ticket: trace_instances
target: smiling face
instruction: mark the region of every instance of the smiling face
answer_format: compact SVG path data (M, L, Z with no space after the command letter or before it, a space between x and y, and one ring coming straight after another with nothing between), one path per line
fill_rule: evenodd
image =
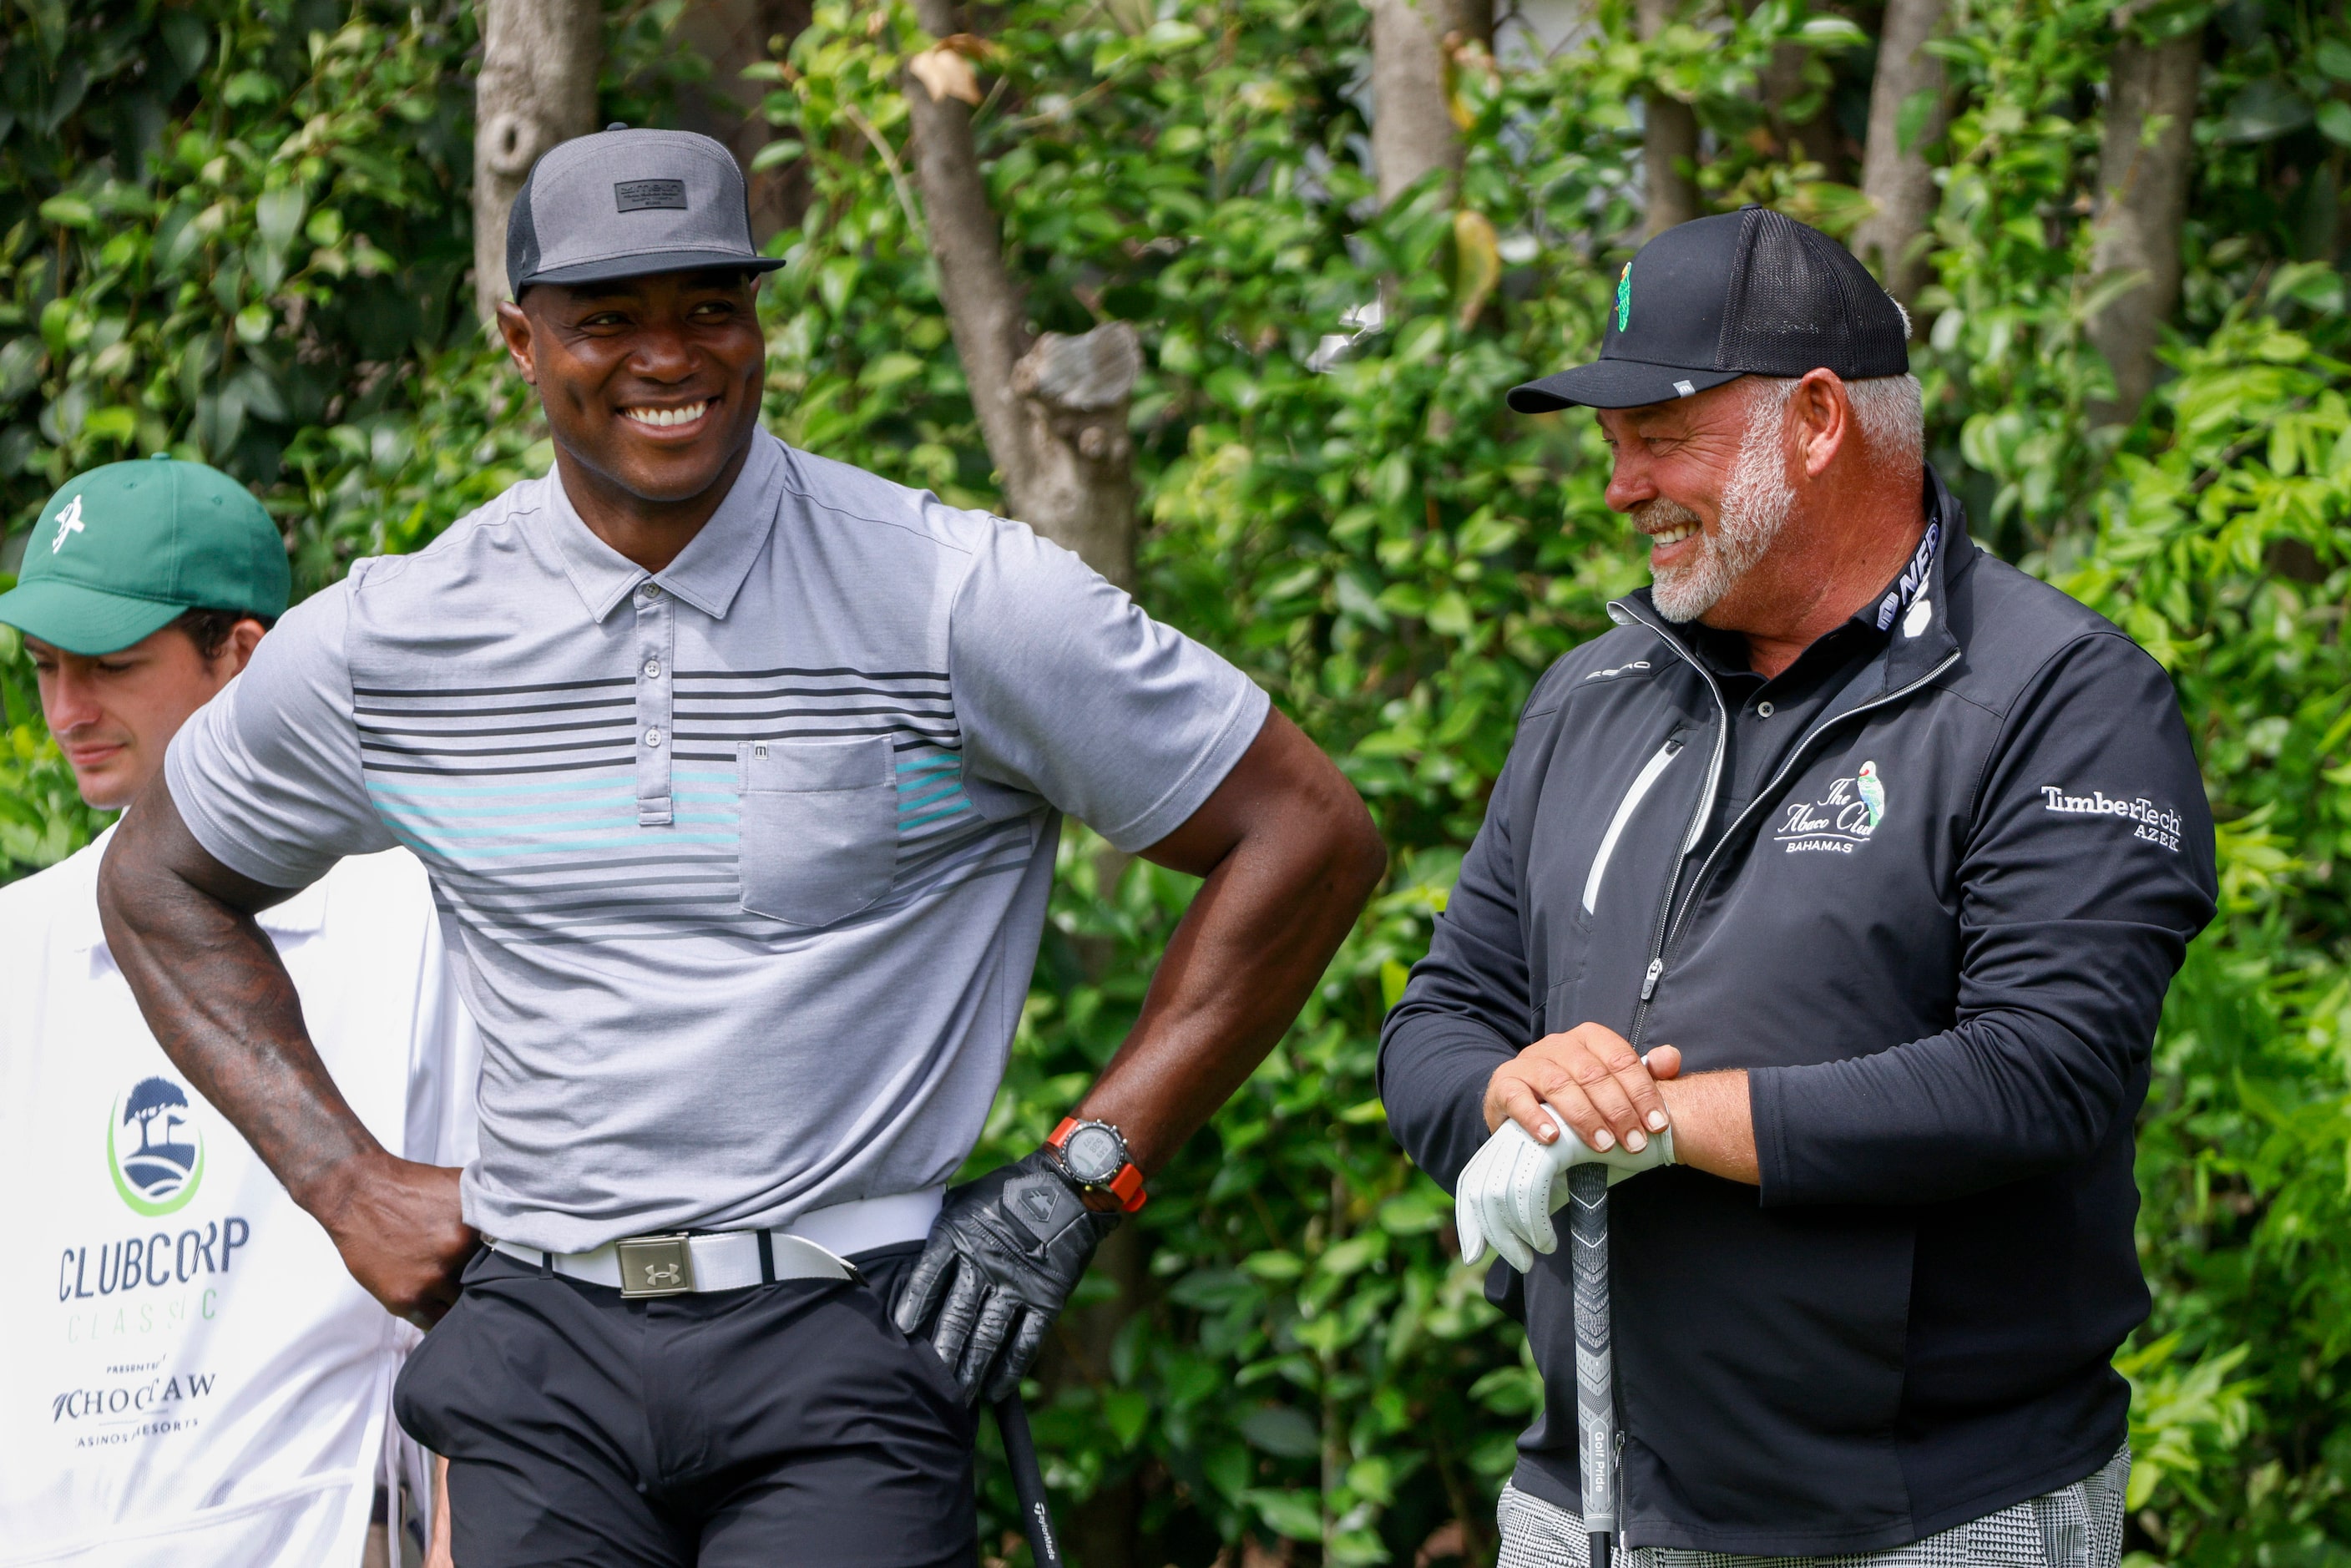
M263 632L258 621L240 621L218 655L207 660L186 629L170 624L124 650L94 657L68 653L27 635L25 642L35 666L45 720L75 773L78 791L89 805L107 810L125 808L162 768L166 747L182 725L243 668Z
M1606 500L1650 538L1653 599L1660 613L1678 622L1705 618L1712 624L1735 625L1738 591L1785 528L1794 503L1784 415L1786 383L1755 382L1750 377L1675 402L1632 409L1598 411L1603 433L1615 456ZM1734 612L1729 619L1708 613L1728 605Z
M687 537L716 509L749 448L758 415L765 346L756 314L757 278L737 271L664 273L583 286L539 284L526 289L523 303L499 307L500 329L520 373L538 388L575 505L601 534L600 513L686 525Z

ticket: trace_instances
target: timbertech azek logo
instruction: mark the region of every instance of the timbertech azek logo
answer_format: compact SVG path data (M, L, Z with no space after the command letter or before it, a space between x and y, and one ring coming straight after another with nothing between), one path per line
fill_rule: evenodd
M197 1194L204 1171L204 1139L185 1090L169 1079L156 1075L136 1082L126 1097L116 1099L109 1113L106 1145L108 1163L118 1195L134 1213L152 1218L172 1214L185 1207ZM123 1130L136 1125L136 1141Z

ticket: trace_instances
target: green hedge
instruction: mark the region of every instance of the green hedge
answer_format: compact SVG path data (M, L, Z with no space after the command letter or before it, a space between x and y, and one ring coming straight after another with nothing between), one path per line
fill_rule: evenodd
M1350 0L1018 0L992 14L979 134L1012 257L1042 327L1134 320L1149 360L1135 407L1145 601L1247 666L1349 770L1395 851L1395 872L1297 1027L1103 1258L1045 1370L1038 1423L1074 1540L1135 1527L1156 1562L1205 1563L1244 1533L1335 1563L1408 1562L1451 1519L1472 1554L1490 1551L1490 1500L1538 1389L1520 1341L1455 1261L1447 1200L1387 1140L1372 1079L1377 1019L1427 937L1533 677L1644 573L1601 497L1605 460L1586 421L1510 418L1500 391L1590 350L1632 217L1639 145L1625 99L1654 81L1693 101L1718 150L1703 174L1711 201L1764 200L1835 228L1856 216L1855 193L1778 158L1754 86L1776 48L1805 50L1813 90L1849 101L1868 54L1850 22L1782 0L1635 44L1626 5L1602 4L1592 45L1502 72L1466 57L1451 77L1468 154L1458 197L1430 185L1378 215L1362 167L1367 18ZM1963 100L1943 144L1928 380L1932 444L1992 544L2115 617L2174 671L2221 821L2226 908L2174 989L2141 1141L2141 1243L2158 1308L2121 1361L2137 1384L2133 1547L2158 1562L2317 1563L2349 1558L2351 1108L2344 972L2351 684L2342 641L2351 337L2328 238L2351 51L2339 19L2247 0L2215 15L2175 376L2129 432L2087 428L2105 373L2081 331L2097 96L2114 26L2104 8L2056 0L1956 0L1948 59ZM547 456L527 402L465 315L467 9L209 1L21 9L0 26L0 507L19 535L51 484L84 465L163 446L226 464L266 497L311 587L361 552L411 548ZM914 214L898 68L921 40L904 8L828 2L766 78L778 157L803 158L814 200L768 288L771 424L797 443L980 506L996 497ZM1191 884L1071 834L1043 961L978 1162L1032 1145L1118 1043ZM23 664L0 646L0 687L16 724L0 755L0 855L47 864L91 830L30 709ZM607 105L656 121L657 82L674 5L616 9ZM991 1470L992 1531L1012 1512ZM2175 5L2147 26L2204 25Z

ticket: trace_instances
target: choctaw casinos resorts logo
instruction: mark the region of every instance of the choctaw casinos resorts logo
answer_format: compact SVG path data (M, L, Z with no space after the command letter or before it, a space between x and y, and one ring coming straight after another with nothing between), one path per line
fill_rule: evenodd
M168 1078L153 1076L140 1081L110 1107L107 1134L107 1156L117 1191L132 1211L148 1218L177 1212L193 1198L203 1179L205 1145L186 1090Z

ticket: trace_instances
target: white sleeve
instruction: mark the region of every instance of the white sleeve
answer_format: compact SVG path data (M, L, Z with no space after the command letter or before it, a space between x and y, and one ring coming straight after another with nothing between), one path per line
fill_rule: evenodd
M1085 822L1122 850L1139 850L1161 840L1188 819L1224 779L1263 727L1270 701L1246 675L1210 650L1146 615L1131 598L1070 553L1018 524L998 521L958 590L949 625L949 672L970 775L1037 796Z
M167 750L165 774L172 801L199 844L228 868L268 886L307 887L343 857L390 849L397 841L373 809L364 783L351 683L344 645L352 584L348 579L295 607L263 638L246 669L181 728Z

